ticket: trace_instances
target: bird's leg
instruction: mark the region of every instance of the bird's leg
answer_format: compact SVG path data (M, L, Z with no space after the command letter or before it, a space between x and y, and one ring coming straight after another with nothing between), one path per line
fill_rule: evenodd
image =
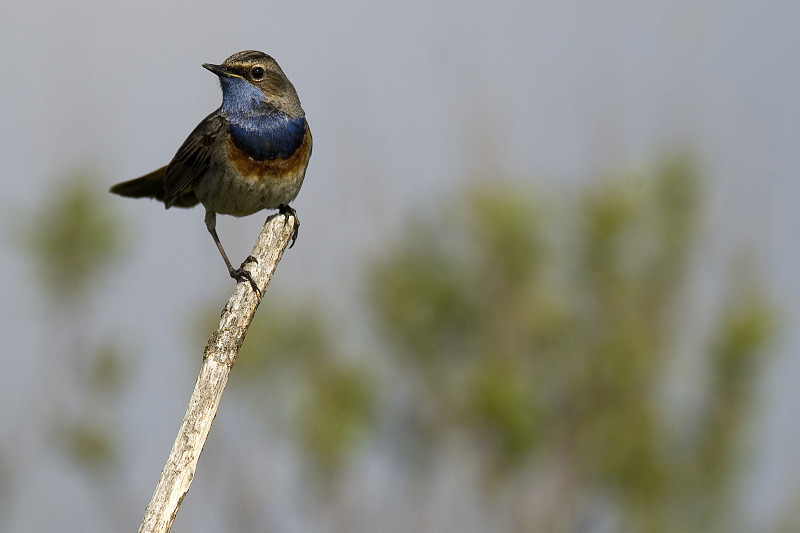
M216 216L215 212L207 210L206 212L205 221L207 228L213 239L228 269L230 276L238 281L248 281L255 292L260 295L261 291L257 286L250 273L243 268L246 263L252 261L257 262L255 258L251 255L246 259L238 269L234 269L226 254L215 229L216 221Z
M280 204L278 210L280 214L284 215L286 219L285 222L288 222L288 217L292 215L295 219L295 223L294 228L291 239L291 244L289 248L293 247L298 235L300 224L299 219L294 208L287 204Z

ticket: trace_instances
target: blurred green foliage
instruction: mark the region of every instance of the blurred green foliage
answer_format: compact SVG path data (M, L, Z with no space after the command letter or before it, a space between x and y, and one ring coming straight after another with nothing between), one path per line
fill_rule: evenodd
M77 171L57 185L58 192L49 196L49 202L25 217L28 222L26 229L21 235L21 244L33 260L38 281L44 284L48 295L55 301L69 300L71 305L85 299L93 285L93 279L102 274L109 261L119 250L121 242L121 226L111 209L106 190L86 171Z
M55 191L47 197L47 202L23 213L24 229L15 238L20 248L30 259L34 281L46 299L42 317L41 339L43 368L40 375L43 380L56 375L60 386L41 382L41 396L49 407L51 440L59 451L92 474L100 473L109 468L117 457L117 447L114 436L116 414L113 407L125 380L123 355L113 340L93 341L91 298L103 285L101 281L110 279L108 270L122 246L122 228L117 216L112 211L106 187L99 183L93 171L78 170L51 186Z
M736 473L737 439L750 408L750 397L773 326L769 303L755 283L734 279L711 321L713 328L687 344L696 348L694 374L686 377L703 390L678 436L668 421L664 387L693 308L688 264L695 257L701 197L697 175L687 159L665 160L649 174L620 179L608 178L574 196L535 197L517 185L495 183L473 189L464 201L444 208L437 217L416 217L404 239L370 266L368 299L382 344L375 349L380 358L343 358L320 310L312 306L264 312L240 359L250 379L290 389L280 402L292 412L290 430L328 476L358 448L360 437L377 436L391 424L374 424L374 414L382 405L387 419L405 420L401 442L416 444L407 459L420 465L423 478L429 459L444 453L454 434L467 439L488 488L502 486L537 464L570 480L571 492L552 513L576 514L570 505L601 490L618 508L621 531L706 531L725 523L725 501ZM535 530L527 518L514 526L519 531Z
M314 470L328 480L343 467L372 422L376 403L375 380L363 362L349 357L336 347L335 337L328 329L320 308L309 303L287 303L276 307L264 305L254 319L240 353L232 380L233 388L246 391L255 399L254 406L263 411L264 419L276 423L299 443L309 459Z
M687 264L693 257L700 197L698 180L689 161L675 158L633 181L609 179L573 198L560 198L548 205L510 186L475 189L465 208L457 208L452 229L446 222L428 221L426 228L449 228L441 233L418 229L373 268L372 301L396 368L407 379L422 387L422 394L409 399L408 409L426 414L420 427L427 442L441 442L446 434L455 431L469 435L488 476L501 478L534 461L558 464L579 487L600 487L621 503L626 528L638 531L703 531L720 520L720 509L734 475L737 437L748 414L750 396L773 321L765 296L751 286L732 286L713 331L707 332L710 348L698 339L697 360L708 360L709 385L703 404L693 407L704 414L686 450L670 450L670 430L664 415L663 382L692 302L687 290Z

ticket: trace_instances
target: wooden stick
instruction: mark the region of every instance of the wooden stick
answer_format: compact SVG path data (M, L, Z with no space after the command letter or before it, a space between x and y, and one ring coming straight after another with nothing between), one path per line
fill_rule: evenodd
M214 418L231 369L234 364L250 323L277 265L290 241L297 221L295 217L288 215L274 215L267 219L252 253L257 261L248 263L248 268L261 293L257 295L247 281L237 283L232 295L223 310L218 328L211 337L204 352L203 363L179 432L140 526L139 533L166 533L170 530L179 507L191 484L198 460Z

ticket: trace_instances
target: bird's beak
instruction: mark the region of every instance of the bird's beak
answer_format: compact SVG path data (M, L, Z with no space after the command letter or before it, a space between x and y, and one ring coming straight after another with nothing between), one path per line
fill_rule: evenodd
M202 66L208 70L221 77L242 77L239 75L234 73L227 67L223 65L218 65L214 64L204 63Z

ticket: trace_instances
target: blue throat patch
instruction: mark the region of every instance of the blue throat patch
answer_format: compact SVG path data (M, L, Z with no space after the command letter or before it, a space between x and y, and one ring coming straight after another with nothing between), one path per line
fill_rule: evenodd
M257 161L280 158L284 159L290 157L303 142L305 131L305 117L292 118L265 102L261 90L243 79L220 77L223 94L222 112L228 117L233 144L248 156Z

